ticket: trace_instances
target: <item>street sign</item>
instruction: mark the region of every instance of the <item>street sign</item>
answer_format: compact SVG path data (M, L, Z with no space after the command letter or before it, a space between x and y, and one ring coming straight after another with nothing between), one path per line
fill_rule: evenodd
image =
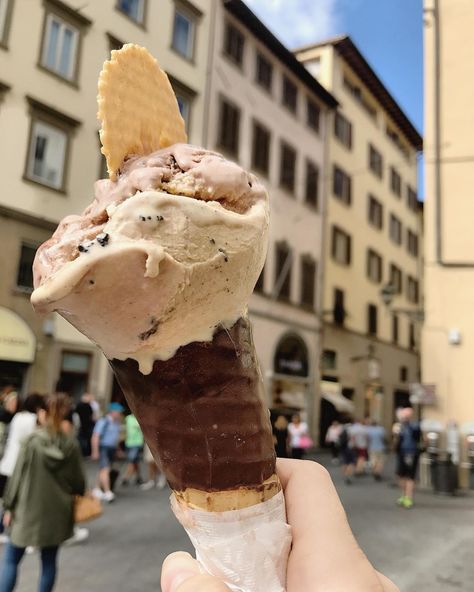
M431 384L411 383L409 387L410 391L410 404L429 405L436 405L436 384Z

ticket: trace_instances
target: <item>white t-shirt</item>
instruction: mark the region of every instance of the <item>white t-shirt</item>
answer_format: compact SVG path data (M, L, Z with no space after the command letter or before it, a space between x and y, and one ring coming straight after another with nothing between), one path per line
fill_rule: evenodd
M35 430L37 423L37 414L26 411L23 411L16 414L11 421L4 455L0 463L0 474L10 477L13 473L17 459L19 454L22 441Z
M290 447L295 448L300 448L300 441L302 436L308 433L308 427L305 422L301 422L297 425L291 422L288 426L288 431L290 435Z
M368 431L366 426L356 421L349 429L350 436L352 437L353 443L356 448L367 449L368 445Z

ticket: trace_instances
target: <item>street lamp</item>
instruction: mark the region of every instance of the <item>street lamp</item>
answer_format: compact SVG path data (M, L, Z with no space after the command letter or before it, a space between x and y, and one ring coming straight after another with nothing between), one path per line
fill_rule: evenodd
M423 322L424 318L424 309L410 309L396 308L392 307L392 303L394 298L397 293L396 287L389 283L381 288L380 292L380 296L383 302L387 308L389 308L392 314L403 314L407 316L414 321Z

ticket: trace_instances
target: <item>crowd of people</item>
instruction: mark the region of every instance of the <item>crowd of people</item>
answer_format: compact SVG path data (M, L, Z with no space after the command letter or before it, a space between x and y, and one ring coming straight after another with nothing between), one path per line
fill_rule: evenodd
M132 414L125 414L125 408L117 401L110 404L106 414L101 417L99 405L90 393L85 393L77 405L64 392L45 396L33 392L21 400L13 389L5 388L0 395L0 495L2 506L0 518L0 542L6 544L0 575L0 592L10 592L15 588L19 566L24 554L30 550L38 550L41 562L39 592L47 592L53 589L56 578L58 550L63 543L82 542L90 533L74 523L74 498L86 494L86 477L84 460L90 459L99 461L98 476L91 494L108 503L115 499L114 487L120 485L125 487L133 483L145 490L165 487L166 483L145 443L139 424ZM119 480L119 473L114 464L117 458L125 458L127 462L123 477ZM143 455L148 471L148 480L144 483L141 477L141 466Z

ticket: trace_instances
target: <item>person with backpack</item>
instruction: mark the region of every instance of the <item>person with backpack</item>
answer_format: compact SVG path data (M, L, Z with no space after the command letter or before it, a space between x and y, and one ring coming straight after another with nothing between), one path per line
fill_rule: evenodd
M352 428L352 419L348 416L341 420L342 427L338 441L338 445L342 462L342 470L346 485L351 485L354 473L356 461L356 452L355 450L351 432Z
M407 509L413 508L414 499L415 481L420 451L421 429L418 422L413 421L413 409L410 407L398 409L397 414L400 422L400 426L398 435L396 448L397 454L397 473L402 494L397 501L397 504Z
M97 486L93 491L93 495L107 502L112 502L115 498L111 485L111 470L117 451L120 440L124 408L119 402L112 402L109 406L107 415L99 419L94 428L92 439L92 453L91 458L94 460L99 460L99 471L97 479Z
M60 393L47 397L46 402L46 410L38 410L38 418L41 428L28 435L22 443L14 471L8 481L4 497L4 525L11 528L10 539L4 552L2 569L0 575L0 592L12 592L16 584L18 568L28 546L39 548L41 560L39 592L49 592L53 589L56 577L58 548L73 534L74 516L74 495L84 495L86 483L79 446L74 438L64 432L64 425L63 421L69 410L70 402L66 395Z

